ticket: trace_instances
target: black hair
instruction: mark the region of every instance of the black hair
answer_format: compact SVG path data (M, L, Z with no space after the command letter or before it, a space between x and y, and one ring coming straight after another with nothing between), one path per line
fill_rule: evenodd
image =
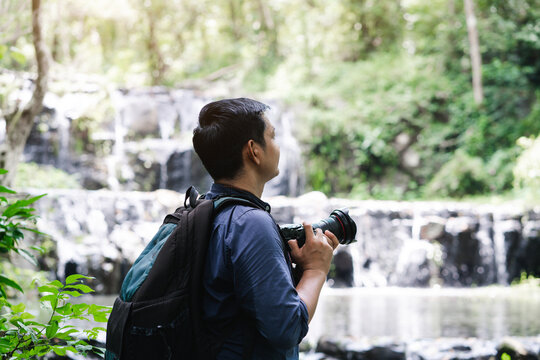
M193 130L193 144L196 152L207 170L214 180L227 179L233 179L243 167L242 150L245 144L251 139L265 147L264 133L266 125L263 115L270 107L260 102L245 98L236 99L226 99L213 102L206 105L200 110L198 127Z

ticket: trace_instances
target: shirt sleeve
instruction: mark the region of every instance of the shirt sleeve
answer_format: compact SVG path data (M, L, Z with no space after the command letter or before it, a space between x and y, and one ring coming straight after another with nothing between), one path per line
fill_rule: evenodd
M299 296L293 284L289 267L285 259L281 244L281 239L276 225L268 213L257 209L249 209L235 220L231 225L227 238L226 243L230 250L230 258L232 266L235 291L242 308L255 319L257 328L261 334L275 347L286 349L296 346L301 341L308 331L308 314L306 306Z

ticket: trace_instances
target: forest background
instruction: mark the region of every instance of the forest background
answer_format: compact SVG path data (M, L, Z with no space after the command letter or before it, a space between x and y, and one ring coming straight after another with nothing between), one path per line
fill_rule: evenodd
M211 89L225 83L230 94L277 99L295 110L297 117L296 130L304 150L308 187L332 195L344 195L359 198L406 199L500 195L504 198L537 196L540 188L540 96L540 0L441 0L363 1L281 0L126 0L104 1L54 0L40 1L0 0L0 76L0 83L0 116L6 141L0 157L1 166L15 173L9 161L10 132L31 107L10 102L9 93L23 84L26 74L39 74L33 100L39 102L41 84L62 93L61 83L90 78L106 86L133 88L142 86L189 87ZM73 121L91 135L107 111L102 109ZM31 13L38 14L38 34ZM32 126L32 116L26 127Z
M106 89L147 87L192 88L211 93L220 88L227 96L247 96L259 99L275 99L296 113L296 131L303 148L308 188L334 196L401 200L455 198L519 199L532 206L540 202L540 0L211 0L0 0L0 193L17 195L7 187L44 186L80 186L74 177L54 169L18 162L36 116L41 112L45 92L66 93L74 82L94 82ZM37 260L28 250L45 252L46 242L40 248L21 245L25 231L34 231L35 216L31 205L42 196L21 200L0 196L0 310L0 354L2 358L39 356L54 351L57 355L89 351L94 348L72 335L79 331L63 321L88 318L105 323L107 308L85 303L71 305L67 299L93 290L79 282L82 276L67 277L64 283L39 279L42 304L52 312L45 323L36 322L24 303L14 304L16 293L33 287L10 260L9 253L17 253L36 265ZM76 129L91 138L105 119L114 115L112 105L106 104L71 120ZM32 79L32 97L24 104L10 95L27 84ZM83 331L91 341L103 327Z

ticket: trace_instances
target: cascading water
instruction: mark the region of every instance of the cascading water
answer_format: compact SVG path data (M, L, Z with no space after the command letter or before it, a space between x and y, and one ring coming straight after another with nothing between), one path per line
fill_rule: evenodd
M435 285L444 286L479 286L512 281L524 271L533 274L540 265L540 259L536 250L540 245L540 233L536 218L540 218L540 211L530 213L521 227L516 221L492 214L502 209L474 208L465 205L391 202L326 200L320 192L318 196L303 196L299 198L265 197L271 204L273 216L281 223L318 220L327 216L332 209L347 206L358 227L357 243L340 247L340 254L333 279L334 285L367 287L402 286L427 287ZM174 192L164 193L173 201L163 202L163 192L114 192L106 191L90 192L82 190L60 191L50 190L48 196L40 200L38 212L44 223L43 230L52 234L58 242L59 275L63 273L65 264L71 261L78 264L92 275L94 263L112 263L116 269L134 261L134 252L140 251L151 238L165 215L175 209L181 202L182 194ZM121 238L137 238L137 246L130 240L127 248ZM498 247L508 248L504 255L498 254ZM138 235L141 226L146 229L143 236ZM118 249L109 254L107 249L112 247ZM444 207L453 208L452 212L444 211Z
M428 286L436 284L459 286L491 284L495 282L506 284L523 271L531 271L531 265L524 269L520 268L521 260L508 260L523 258L531 240L520 235L524 225L514 216L492 211L486 207L475 209L469 206L387 202L353 202L352 212L358 223L358 244L351 246L344 258L353 259L350 277L357 286ZM74 139L68 139L75 132L69 128L70 123L96 105L96 89L89 89L60 97L49 95L45 100L46 113L50 114L50 131L41 133L35 131L25 156L27 161L41 159L72 172L79 171L81 177L94 176L105 169L104 184L113 190L151 190L166 188L181 191L193 184L203 191L207 189L211 181L191 148L191 133L197 123L198 111L211 100L190 90L154 88L130 90L112 90L108 92L114 111L112 119L102 121L100 130L95 132L97 141L110 144L111 151L86 162L78 161L78 155L72 152ZM293 196L302 192L302 171L299 146L293 135L292 125L294 116L291 112L281 111L279 105L271 103L273 110L268 114L277 131L277 141L281 148L280 175L266 186L263 196L286 195ZM304 207L313 208L315 202L320 207L312 221L325 217L332 209L327 201L315 200ZM286 215L276 215L291 222L297 217L314 215L297 209ZM44 126L45 119L36 126ZM352 283L348 279L341 284Z
M212 99L198 95L194 91L179 89L150 88L131 90L110 90L106 96L89 92L81 92L62 96L50 95L45 99L45 111L54 115L54 127L46 117L42 117L35 128L25 150L25 161L51 164L70 173L77 173L82 179L83 186L90 184L90 189L107 188L114 190L155 190L161 188L184 191L191 185L196 185L204 191L208 188L211 180L193 150L191 141L192 131L197 126L199 110ZM300 148L292 133L292 112L281 112L279 104L273 104L273 121L277 131L277 141L282 148L281 174L268 185L266 195L298 195L302 190L302 176L300 162ZM90 139L70 138L79 135L70 128L72 120L86 113L92 113L97 98L101 100L108 98L114 111L114 117L98 119L99 129L94 129ZM86 161L80 162L80 155L74 150L74 143L91 142L89 148L98 149L94 154L84 154ZM49 131L39 131L40 127L48 127Z
M504 231L504 222L496 221L493 230L494 235L493 237L494 243L494 247L496 266L497 282L500 284L506 284L508 280L507 272L506 249ZM502 220L500 218L496 220Z

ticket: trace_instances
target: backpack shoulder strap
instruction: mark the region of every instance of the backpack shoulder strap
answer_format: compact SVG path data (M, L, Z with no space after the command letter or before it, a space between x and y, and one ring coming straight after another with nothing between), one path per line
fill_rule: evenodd
M252 207L267 211L267 209L265 209L259 205L250 200L246 198L235 196L219 196L213 199L214 203L214 213L216 214L223 209L228 206L235 205L243 205Z

